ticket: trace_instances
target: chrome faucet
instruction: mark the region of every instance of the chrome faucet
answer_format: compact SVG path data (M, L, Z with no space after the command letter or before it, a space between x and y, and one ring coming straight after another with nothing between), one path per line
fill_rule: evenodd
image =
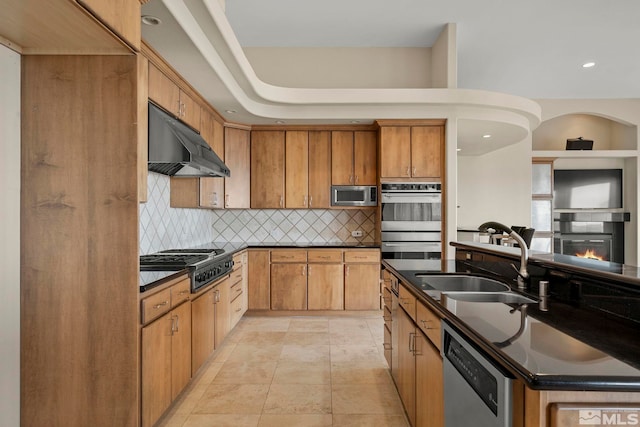
M485 222L478 227L478 230L482 232L486 232L493 229L495 232L506 233L517 242L521 252L521 257L520 268L518 269L512 264L511 264L518 274L517 281L518 289L526 289L526 282L529 277L529 274L527 270L527 265L529 254L527 245L523 238L509 227L497 222Z

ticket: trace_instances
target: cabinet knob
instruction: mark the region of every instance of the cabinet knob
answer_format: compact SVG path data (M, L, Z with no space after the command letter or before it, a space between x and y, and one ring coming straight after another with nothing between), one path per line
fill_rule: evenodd
M311 196L309 196L309 208L313 207L312 206L312 203L313 197Z
M410 168L408 165L406 168L406 176L410 176Z
M228 208L229 206L229 202L230 196L231 195L227 194L225 196L225 208Z

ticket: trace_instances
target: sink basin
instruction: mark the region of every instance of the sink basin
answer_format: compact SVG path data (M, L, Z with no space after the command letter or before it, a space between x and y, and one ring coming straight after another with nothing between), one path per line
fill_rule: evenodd
M482 293L474 292L451 292L441 294L441 300L445 305L447 299L453 299L458 301L475 302L497 302L509 304L528 304L537 303L536 300L511 292Z
M456 275L431 275L423 273L416 273L415 276L418 280L423 290L434 290L444 292L504 292L510 290L509 286L496 280L476 276Z

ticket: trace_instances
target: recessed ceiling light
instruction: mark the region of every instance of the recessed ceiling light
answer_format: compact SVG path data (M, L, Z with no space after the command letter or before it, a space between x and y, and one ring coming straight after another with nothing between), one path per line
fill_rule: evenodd
M463 150L461 148L457 148L456 151L459 152Z
M286 122L282 120L276 120L275 123L278 124L283 124Z
M233 114L237 113L237 111L232 109L227 109L229 110L225 110L226 113Z
M587 62L582 65L583 68L591 68L595 66L595 62Z
M160 19L154 16L150 15L143 15L141 18L142 23L147 25L154 26L159 25L163 22Z
M491 134L484 134L482 137L486 139L491 138Z

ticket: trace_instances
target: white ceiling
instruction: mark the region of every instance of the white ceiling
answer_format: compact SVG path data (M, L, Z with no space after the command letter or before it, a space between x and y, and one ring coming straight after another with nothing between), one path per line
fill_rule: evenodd
M158 27L143 26L143 38L198 90L229 121L250 124L272 124L280 118L291 124L371 122L374 118L429 118L456 117L458 125L457 145L464 150L459 154L480 155L520 141L540 122L539 106L527 99L545 98L640 98L640 26L635 22L640 15L640 0L539 0L535 2L494 0L333 0L315 2L300 0L227 0L224 12L217 0L151 0L143 6L142 13L157 16L164 22ZM457 30L457 91L392 89L347 90L293 89L268 85L258 79L242 51L242 47L430 47L447 23L455 23ZM584 69L580 66L587 61L596 61L595 68ZM490 144L481 137L487 133L494 135Z
M640 92L640 0L482 0L325 0L321 1L287 0L226 0L226 15L241 45L247 47L430 47L446 23L457 23L458 67L458 87L503 92L530 98L638 98ZM586 70L580 66L587 61L596 61L596 67Z

